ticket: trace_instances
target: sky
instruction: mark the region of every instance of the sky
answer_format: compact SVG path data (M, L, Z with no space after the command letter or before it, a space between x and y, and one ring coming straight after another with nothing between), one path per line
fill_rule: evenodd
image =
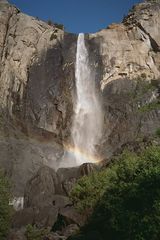
M103 28L106 28L109 24L113 23L117 23L122 21L124 15L126 15L131 7L137 3L144 1L142 0L9 0L9 2L16 5L23 12L27 14L38 18L46 21L50 19L54 22L60 23L64 24L66 32L81 33L79 32L87 33L91 33L96 32Z

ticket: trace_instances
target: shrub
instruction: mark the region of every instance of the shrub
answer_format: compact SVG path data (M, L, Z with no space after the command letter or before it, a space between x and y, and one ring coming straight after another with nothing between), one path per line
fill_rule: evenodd
M10 194L10 185L8 180L0 170L0 238L1 240L6 239L6 236L8 232L10 225L11 216L12 212L12 208L13 207L9 206Z
M160 102L153 102L149 103L143 106L138 109L140 113L141 112L143 113L148 112L152 110L160 109Z
M27 240L43 240L46 235L47 235L48 231L49 230L42 228L44 229L40 229L35 226L33 226L29 224L29 226L28 224L26 228L26 232L25 234L27 238Z
M59 29L64 30L64 25L59 23L56 23L49 19L47 22L48 25L55 27Z
M109 175L110 170L108 169L106 173L106 170L98 172L94 172L88 177L89 176L85 176L79 180L77 184L76 184L71 192L70 196L73 202L77 208L80 212L85 212L89 210L93 210L98 201L103 195L105 191L108 180L110 173Z
M144 98L146 94L155 90L158 88L158 83L156 82L159 82L155 80L149 81L145 80L145 73L143 73L142 72L141 77L140 77L133 82L135 84L135 88L131 89L132 90L128 92L128 94L131 98L133 100L140 101Z
M160 137L160 129L159 127L156 131L156 136L159 137Z
M160 233L160 147L150 147L138 155L133 153L125 152L120 156L118 162L113 163L109 168L97 173L96 180L95 182L93 175L88 177L82 178L75 187L72 192L72 198L75 202L75 204L81 206L82 210L87 209L88 205L85 203L92 202L93 204L93 198L94 194L92 192L98 193L95 198L94 203L92 206L93 213L87 225L82 229L81 234L85 236L94 230L101 235L96 239L111 240L158 240ZM98 178L102 180L104 184L100 184L100 181L97 181ZM79 188L78 195L77 192L78 187ZM81 189L83 185L85 188ZM101 189L97 188L101 187Z
M62 24L56 23L54 24L56 28L63 30L64 30L64 25Z
M156 89L156 86L155 86L153 81L149 82L151 81L143 80L147 77L145 77L145 73L142 73L141 76L141 78L137 79L137 85L136 89L137 93L139 96L140 97L141 97L149 91L151 90L152 91Z
M52 20L49 19L47 22L48 25L53 26L54 26L54 22L53 24Z

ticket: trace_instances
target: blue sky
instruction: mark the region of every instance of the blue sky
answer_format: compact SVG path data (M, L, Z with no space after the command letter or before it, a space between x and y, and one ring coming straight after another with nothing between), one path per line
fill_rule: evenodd
M50 19L54 22L56 22L64 24L66 31L75 33L84 32L84 33L95 32L105 27L114 22L119 22L122 20L123 16L127 14L128 10L135 4L144 1L142 0L44 0L9 0L9 2L15 4L20 10L29 15L33 16L38 17L43 20L47 20Z

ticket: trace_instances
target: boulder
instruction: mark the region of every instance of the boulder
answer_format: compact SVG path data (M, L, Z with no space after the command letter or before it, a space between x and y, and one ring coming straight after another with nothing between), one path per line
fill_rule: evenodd
M53 233L53 232L49 234L45 237L45 239L43 240L65 240L68 238L58 233Z
M88 175L99 168L98 165L97 165L93 163L85 163L80 166L71 168L59 168L57 172L57 173L62 184L63 189L66 195L68 196L77 180L81 177L87 175Z
M80 176L86 176L99 169L99 166L93 163L85 163L81 165L78 170Z
M67 179L62 182L62 186L64 191L67 196L69 196L70 193L73 187L77 181L77 179L75 178L69 178L71 179Z
M57 220L58 215L58 211L56 207L52 206L44 206L44 207L37 209L35 207L34 212L34 224L39 228L45 228L52 229L53 226Z
M60 215L62 216L66 223L66 225L75 224L79 225L77 226L82 226L84 223L86 219L86 217L81 215L74 207L69 207L71 206L64 208L60 210Z
M15 229L19 229L28 225L28 224L32 224L34 223L35 215L34 217L34 212L33 208L29 207L31 208L26 208L22 210L15 212L12 220L12 224L11 227Z
M26 229L24 228L22 228L18 230L11 230L7 238L7 240L27 240L26 235L25 237L25 233Z
M53 206L54 206L59 209L64 208L64 207L72 205L72 203L70 199L69 198L69 197L61 195L54 195L53 198L53 203L52 201Z
M75 234L79 229L78 225L76 224L71 224L69 225L65 228L62 230L62 234L66 237L68 238L70 236Z
M26 186L24 200L24 207L30 207L38 209L42 207L48 206L52 206L53 204L54 199L54 195L62 192L61 184L58 176L54 169L52 169L46 166L45 166L41 168L40 168L35 176L28 181Z

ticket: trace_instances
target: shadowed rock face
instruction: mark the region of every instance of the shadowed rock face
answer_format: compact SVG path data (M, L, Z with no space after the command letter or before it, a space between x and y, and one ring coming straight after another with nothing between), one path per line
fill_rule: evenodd
M64 151L63 146L66 142L70 142L70 135L73 113L73 100L75 96L75 64L77 36L63 31L22 13L16 7L12 6L5 1L0 1L0 136L0 165L4 167L14 184L13 191L16 196L22 196L25 184L41 166L46 165L56 169ZM159 83L151 85L149 80L158 80L160 76L160 4L143 3L135 6L121 24L114 24L94 34L85 35L91 65L95 68L97 89L101 96L101 101L104 115L103 134L101 141L96 147L103 160L108 158L123 145L128 142L154 133L159 126L160 115L158 110L159 92ZM147 108L148 104L156 102L156 107ZM140 84L146 81L146 85Z
M67 34L61 30L21 13L14 6L0 2L0 23L1 27L0 44L1 61L0 68L0 126L1 138L0 142L1 152L0 160L1 164L6 170L8 174L14 182L14 193L17 195L23 195L24 186L27 180L37 171L40 166L45 165L56 168L58 159L62 158L63 152L63 140L69 135L72 112L72 104L71 89L73 88L74 76L74 62L76 46L76 36Z
M35 175L27 182L25 190L24 201L24 208L16 212L13 217L12 223L11 225L12 229L19 229L26 226L28 224L35 224L40 227L48 227L52 229L53 225L56 231L64 229L63 224L59 224L60 219L64 219L63 220L65 227L71 224L75 224L79 226L83 224L85 220L85 216L80 215L80 214L75 208L74 210L73 204L70 199L69 194L73 186L73 178L75 183L81 176L87 175L96 170L97 170L97 166L93 164L89 164L85 163L79 167L76 167L68 169L63 168L58 170L56 173L54 169L45 166L41 167Z
M105 115L104 118L104 129L102 141L100 147L102 155L110 157L113 153L120 149L122 145L130 142L143 141L144 136L148 137L153 134L155 134L157 128L159 128L160 115L159 106L159 81L157 81L157 86L154 86L154 81L150 83L139 80L138 81L125 79L120 79L109 83L103 91L103 103ZM153 103L157 104L157 107L149 109L149 106L155 105Z

